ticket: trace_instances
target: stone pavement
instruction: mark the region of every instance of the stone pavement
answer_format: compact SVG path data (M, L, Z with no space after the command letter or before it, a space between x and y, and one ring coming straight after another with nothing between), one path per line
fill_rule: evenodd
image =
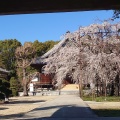
M50 101L48 101L42 104L43 105L27 113L23 116L21 118L17 118L14 120L35 120L33 119L40 120L120 120L120 118L113 118L99 117L93 113L93 112L89 107L81 98L76 95L59 95L57 98Z

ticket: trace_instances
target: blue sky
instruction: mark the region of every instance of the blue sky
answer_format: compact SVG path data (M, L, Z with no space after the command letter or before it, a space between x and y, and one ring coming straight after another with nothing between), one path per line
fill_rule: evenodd
M22 44L27 41L35 42L34 41L34 40L38 40L42 42L49 40L60 40L60 37L68 30L72 32L78 29L80 25L81 26L87 26L93 23L98 18L102 20L112 17L113 13L113 11L112 10L106 11L108 10L104 10L102 11L93 11L75 12L69 12L55 13L29 14L11 15L0 16L0 40L9 39L15 39L19 40Z

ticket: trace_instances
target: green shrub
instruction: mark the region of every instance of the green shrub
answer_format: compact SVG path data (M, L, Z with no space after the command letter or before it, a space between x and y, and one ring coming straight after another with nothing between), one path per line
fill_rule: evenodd
M8 98L9 98L10 93L11 95L11 90L9 88L10 86L9 81L8 81L4 79L0 79L0 99L4 99L5 97Z
M12 95L14 96L18 96L18 91L16 89L12 89Z
M12 92L12 95L10 96L18 96L18 81L13 77L11 77L10 82L10 88Z

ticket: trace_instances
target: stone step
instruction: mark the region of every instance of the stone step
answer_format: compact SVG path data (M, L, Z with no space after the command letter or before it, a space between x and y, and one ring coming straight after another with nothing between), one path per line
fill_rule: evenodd
M67 90L78 90L79 88L78 84L70 84L66 85L61 89L62 91Z

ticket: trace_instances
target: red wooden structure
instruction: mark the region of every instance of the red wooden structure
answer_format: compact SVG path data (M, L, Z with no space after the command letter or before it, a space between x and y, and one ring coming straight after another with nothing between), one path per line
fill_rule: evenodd
M50 75L46 75L42 73L39 73L39 79L37 83L36 81L36 86L37 88L41 88L43 91L43 88L47 88L49 90L51 87L53 90L54 85L53 87L51 76Z

